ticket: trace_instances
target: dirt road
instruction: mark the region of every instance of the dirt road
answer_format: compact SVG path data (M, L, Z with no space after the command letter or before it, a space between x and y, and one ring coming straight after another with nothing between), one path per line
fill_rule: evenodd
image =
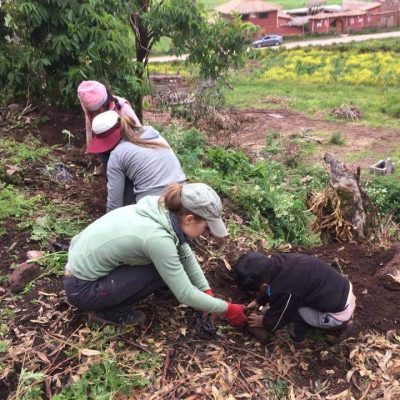
M400 31L395 31L393 32L388 32L371 34L359 35L344 35L336 37L324 39L317 39L301 41L292 42L279 46L285 48L290 49L298 47L310 46L323 46L330 45L336 43L348 43L353 41L357 42L362 41L373 39L383 39L387 38L400 37ZM166 56L154 57L150 58L150 62L158 63L162 62L179 61L184 61L189 56L186 54L179 57L173 56Z
M342 35L338 37L323 39L319 39L291 42L280 46L285 48L290 49L297 47L314 46L322 46L329 45L337 43L348 43L353 41L357 42L362 41L373 39L382 39L396 37L400 37L400 31L393 32L388 32L372 34L360 35Z

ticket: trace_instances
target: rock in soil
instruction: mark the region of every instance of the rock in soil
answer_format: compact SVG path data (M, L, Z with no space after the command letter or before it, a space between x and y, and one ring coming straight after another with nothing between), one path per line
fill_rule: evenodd
M41 272L41 269L39 265L35 263L30 263L24 262L17 267L13 272L10 277L9 282L10 290L13 292L18 292L22 290L25 286L27 284L39 276Z
M0 286L0 296L6 293L6 289L4 287Z
M28 260L33 260L41 257L45 255L45 252L43 251L33 250L29 250L26 254L27 261Z

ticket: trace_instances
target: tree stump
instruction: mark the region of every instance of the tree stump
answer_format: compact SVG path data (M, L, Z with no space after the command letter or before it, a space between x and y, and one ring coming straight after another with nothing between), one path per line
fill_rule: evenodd
M339 200L340 211L346 221L347 220L352 226L352 234L359 238L364 238L364 229L366 222L366 214L364 209L362 192L359 185L359 171L355 174L349 171L345 165L331 156L327 152L324 156L324 161L330 165L330 183L334 190L335 190Z

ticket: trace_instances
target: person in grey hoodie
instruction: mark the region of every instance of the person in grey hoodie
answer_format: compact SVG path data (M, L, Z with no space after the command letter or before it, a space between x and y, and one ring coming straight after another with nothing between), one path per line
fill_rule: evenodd
M88 147L88 153L110 153L107 165L107 212L125 205L134 204L147 195L160 195L168 185L174 182L183 183L186 178L179 161L165 139L151 126L138 126L134 120L127 116L119 115L114 111L110 110L98 115L93 119L92 128L94 136Z

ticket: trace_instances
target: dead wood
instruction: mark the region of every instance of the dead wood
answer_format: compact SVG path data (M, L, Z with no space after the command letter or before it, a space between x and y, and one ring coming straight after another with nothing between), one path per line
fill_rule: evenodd
M301 134L301 138L305 140L307 142L311 142L313 141L322 144L324 143L324 139L320 137L309 136L307 135Z
M337 193L340 201L340 206L344 217L353 225L353 229L359 238L364 238L364 228L366 221L366 215L364 208L361 189L359 185L359 170L356 175L350 172L345 165L340 162L327 153L324 155L324 161L329 164L331 169L330 176L330 183Z
M308 195L307 201L310 211L312 211L316 217L313 224L313 229L321 234L321 238L325 243L333 240L350 241L354 239L359 240L364 240L365 234L365 228L367 220L364 204L365 196L359 185L359 177L360 173L359 169L355 174L348 170L346 166L327 153L324 157L324 161L330 166L330 178L328 186L321 193Z

